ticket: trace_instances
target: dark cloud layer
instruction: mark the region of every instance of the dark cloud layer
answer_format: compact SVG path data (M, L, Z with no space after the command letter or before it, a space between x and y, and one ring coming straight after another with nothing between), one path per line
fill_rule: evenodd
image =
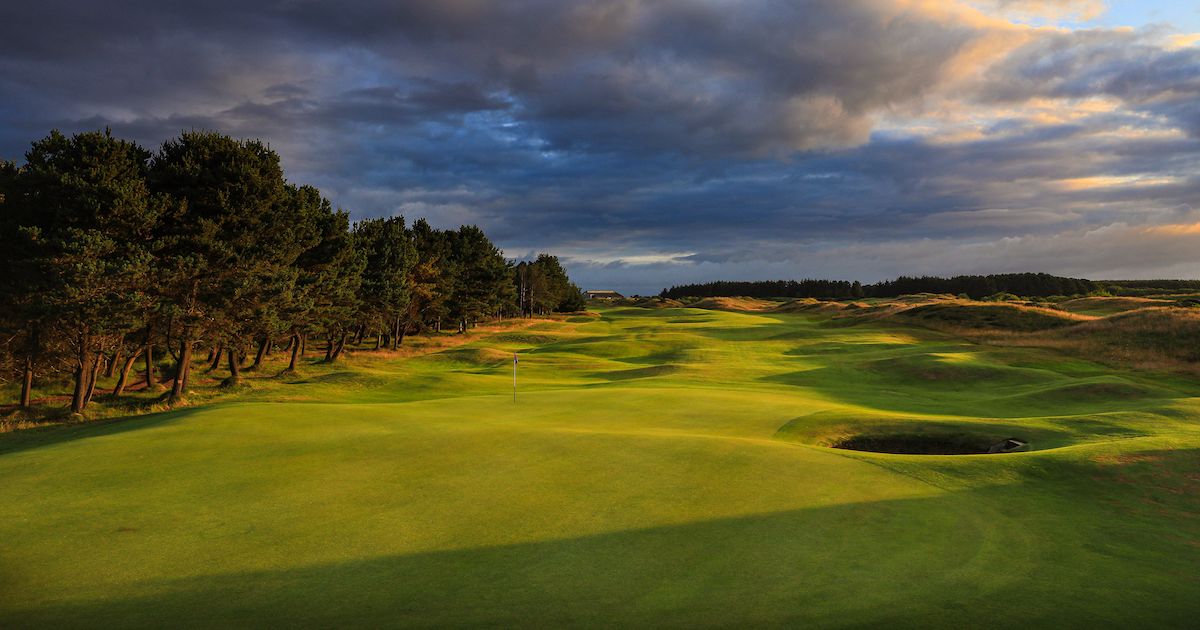
M1097 2L1018 0L955 3L912 0L570 2L550 0L328 3L302 0L250 3L213 0L181 3L122 0L104 3L58 1L0 5L0 156L17 157L50 127L77 130L107 125L152 146L186 128L211 128L265 139L282 154L291 179L314 183L358 216L404 213L447 225L478 222L514 257L543 249L566 255L585 282L644 292L678 281L714 278L822 275L873 279L901 272L945 273L1031 269L1087 275L1197 275L1200 178L1200 47L1173 45L1165 30L1036 30L1008 22L1007 13L1072 14L1096 10Z

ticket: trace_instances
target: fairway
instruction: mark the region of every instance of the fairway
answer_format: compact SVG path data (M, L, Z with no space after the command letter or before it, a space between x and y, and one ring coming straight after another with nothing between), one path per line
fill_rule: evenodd
M1200 616L1200 392L1193 378L1117 369L1047 350L980 345L919 327L877 323L838 325L819 315L606 307L597 314L518 325L445 350L407 358L384 358L361 352L336 367L305 366L299 378L258 380L217 402L141 417L0 435L0 627L524 626L891 626L1186 627ZM994 455L900 455L829 448L850 437L892 435L1028 441L1029 451ZM520 392L512 399L512 353L520 353Z

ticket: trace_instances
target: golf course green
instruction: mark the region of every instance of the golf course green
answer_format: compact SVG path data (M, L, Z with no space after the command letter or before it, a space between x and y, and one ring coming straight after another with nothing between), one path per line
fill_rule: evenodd
M778 625L832 627L1194 627L1200 617L1200 383L1193 377L1122 369L1043 349L984 345L924 328L883 323L837 324L816 314L610 307L553 321L515 322L462 344L407 358L358 352L343 364L306 364L298 377L249 377L247 387L211 402L154 414L0 434L0 627L265 627L296 626L685 627ZM1012 438L1028 444L1019 452L986 455L895 454L833 448L850 444L970 444L981 448ZM518 399L512 392L512 353L520 354Z

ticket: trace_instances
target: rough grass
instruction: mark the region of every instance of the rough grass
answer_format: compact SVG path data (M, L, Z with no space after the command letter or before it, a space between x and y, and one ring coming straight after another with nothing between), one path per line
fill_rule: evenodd
M738 311L762 311L774 308L778 304L769 301L746 297L711 297L702 299L688 306L694 308Z
M793 300L777 306L772 310L782 313L839 313L846 310L868 308L867 304L863 302L838 302L804 298Z
M1189 627L1200 613L1196 567L1200 566L1200 386L1190 377L1112 367L1040 348L997 347L884 318L833 328L825 314L604 307L592 321L541 322L537 339L512 339L507 325L403 355L362 353L340 366L306 365L297 378L253 377L249 389L194 406L169 412L0 435L0 577L0 617L6 627L527 626L683 627L742 626L975 627L1014 623L1036 627ZM1031 452L981 456L881 454L827 448L854 434L1028 438ZM511 348L543 341L521 351L519 400L512 402Z
M1150 308L1125 312L1062 329L1032 334L1016 334L993 331L980 338L990 343L1016 346L1052 348L1112 364L1152 370L1200 371L1200 313L1191 309L1171 308Z
M1085 316L1039 307L1000 303L978 303L958 301L945 303L919 305L898 313L897 317L930 326L957 329L966 328L1007 330L1012 331L1031 331L1061 328L1089 319Z
M1171 306L1174 302L1160 299L1133 297L1089 297L1063 301L1056 306L1071 312L1096 316L1104 316L1152 307L1164 307Z

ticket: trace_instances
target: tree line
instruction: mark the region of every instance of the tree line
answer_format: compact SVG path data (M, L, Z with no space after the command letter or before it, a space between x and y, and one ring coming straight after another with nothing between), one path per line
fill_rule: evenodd
M1158 279L1153 280L1129 280L1103 281L1105 288L1114 295L1127 296L1132 296L1162 294L1183 294L1200 292L1200 280Z
M755 281L717 281L705 283L676 286L663 290L659 295L664 298L677 299L688 297L736 297L740 296L762 298L852 298L864 297L864 287L858 282L812 279L803 280Z
M315 187L287 182L277 154L263 143L205 131L185 132L152 152L107 130L66 136L56 131L33 143L22 164L0 161L0 379L20 381L19 405L29 407L35 382L68 377L73 382L70 411L83 414L93 397L101 370L118 379L110 395L117 398L137 379L153 390L170 383L165 396L172 404L186 394L197 348L208 348L208 370L227 366L226 384L238 384L242 370L259 369L268 350L281 345L290 355L286 372L293 371L313 340L323 343L324 361L338 361L348 345L374 341L374 348L397 348L408 334L445 328L463 331L486 319L584 309L582 296L554 255L514 265L477 226L438 231L422 219L408 226L402 216L351 221L348 211L335 208Z
M1044 273L1008 273L1010 274L966 275L945 278L932 276L914 277L902 276L894 280L868 285L865 290L868 297L894 297L907 294L922 293L935 293L964 294L974 299L979 299L999 293L1008 293L1020 296L1037 297L1083 295L1102 290L1103 286L1091 280L1056 276Z
M1043 273L1009 273L1011 274L967 275L948 277L924 276L918 277L902 276L893 280L864 285L858 282L808 279L799 281L780 281L714 282L676 286L663 290L660 295L665 298L701 297L810 298L847 299L869 297L896 297L902 295L920 293L935 293L964 294L976 300L999 293L1008 293L1025 296L1083 295L1103 290L1104 286L1091 280L1061 277Z

